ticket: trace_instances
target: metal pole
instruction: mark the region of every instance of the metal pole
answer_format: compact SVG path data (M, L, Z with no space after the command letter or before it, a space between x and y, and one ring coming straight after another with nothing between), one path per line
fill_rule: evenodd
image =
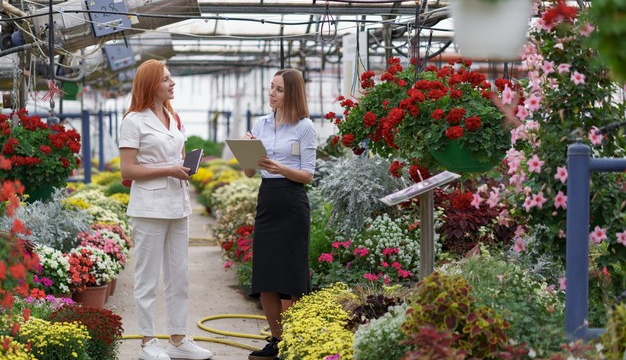
M82 121L81 125L82 129L82 153L83 157L84 179L84 183L87 184L91 183L91 168L92 164L91 160L90 127L90 113L86 110L82 110Z
M588 236L589 232L589 198L590 192L589 188L590 174L590 147L579 142L568 146L568 176L567 193L568 199L566 229L566 279L567 283L566 292L566 334L572 340L583 339L587 336L588 304L588 274L589 266L588 262L589 244Z
M225 113L226 117L226 137L229 138L230 136L231 129L230 122L231 112L229 111Z
M118 117L119 115L117 109L115 112L115 137L116 145L119 145L119 124Z
M99 152L99 162L98 167L99 171L103 171L104 169L104 118L103 120L104 115L102 110L99 110L98 115L98 126L99 130L98 130Z
M112 111L110 111L108 112L109 126L109 134L112 138L113 134L113 116Z
M433 192L432 190L420 195L420 228L421 232L420 249L420 281L434 272L434 199Z

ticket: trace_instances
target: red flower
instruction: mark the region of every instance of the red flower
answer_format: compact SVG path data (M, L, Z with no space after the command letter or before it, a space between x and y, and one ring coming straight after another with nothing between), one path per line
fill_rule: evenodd
M455 108L451 109L446 117L446 120L451 124L457 124L462 120L466 113L465 109L463 108Z
M393 80L393 76L390 72L386 72L381 76L381 80L384 81Z
M333 112L328 112L325 117L326 119L331 120L336 117L336 114Z
M362 154L365 150L365 148L361 148L357 149L352 149L354 155L358 155L357 156Z
M25 279L26 272L25 271L24 265L22 263L18 263L18 264L11 265L9 268L11 274L13 278L21 280Z
M39 147L40 151L46 154L50 154L51 150L52 151L50 147L45 145L40 145Z
M478 130L481 126L481 122L480 118L476 116L472 116L465 119L465 125L467 129L471 131Z
M70 165L69 161L64 157L59 158L61 159L62 165L64 168L68 168Z
M449 93L450 98L453 99L459 99L461 98L463 94L461 90L455 89L451 89Z
M365 127L370 127L376 125L377 119L376 115L375 114L371 112L367 112L364 116L364 119L363 119Z
M5 143L3 147L2 152L7 155L13 154L14 150L14 149L19 143L17 139L12 137L10 137Z
M350 108L354 106L354 102L353 101L349 99L345 99L345 100L341 102L341 106L343 107Z
M411 166L409 170L409 174L412 180L416 183L426 179L430 177L431 177L431 175L427 168L423 167L416 163ZM421 179L420 177L421 174Z
M393 177L399 178L402 176L401 171L402 169L405 165L405 163L403 162L394 161L389 168L389 171Z
M332 139L332 145L335 146L338 144L339 140L339 136L337 136L335 135Z
M438 120L442 118L444 114L444 111L441 109L435 109L431 115L434 119Z
M452 204L453 208L460 211L464 211L470 209L472 200L473 200L473 195L471 191L467 191L462 193L457 189L452 196Z
M0 169L3 170L10 170L12 166L12 165L11 161L1 156L0 157Z
M399 80L397 83L398 85L403 87L407 85L406 81L404 80Z
M342 144L347 147L351 147L351 146L354 141L354 135L350 134L347 134L342 137Z
M453 126L448 129L445 132L446 137L447 137L452 140L460 138L462 135L463 137L464 132L463 128L462 128L458 126Z
M6 266L4 262L5 261L0 260L0 280L5 280L6 278Z

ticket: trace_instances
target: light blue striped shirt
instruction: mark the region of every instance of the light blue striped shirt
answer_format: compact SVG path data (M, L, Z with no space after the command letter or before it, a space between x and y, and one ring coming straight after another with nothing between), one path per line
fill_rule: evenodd
M268 158L286 166L296 169L302 169L314 174L315 169L317 140L312 121L308 118L304 118L295 124L282 124L275 128L275 119L273 113L256 119L251 132L256 138L261 140L268 154ZM284 176L277 174L273 174L261 169L261 174L263 178L284 178Z

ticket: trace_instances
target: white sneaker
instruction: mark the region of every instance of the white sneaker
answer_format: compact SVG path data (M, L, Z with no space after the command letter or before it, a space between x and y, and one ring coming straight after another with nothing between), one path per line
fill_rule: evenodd
M179 359L202 360L209 359L213 356L212 352L199 346L189 337L185 337L178 346L174 345L170 340L168 343L166 351L170 358L175 359Z
M139 354L139 359L144 360L170 360L170 358L166 352L166 351L159 343L157 338L155 338L142 345L142 348Z

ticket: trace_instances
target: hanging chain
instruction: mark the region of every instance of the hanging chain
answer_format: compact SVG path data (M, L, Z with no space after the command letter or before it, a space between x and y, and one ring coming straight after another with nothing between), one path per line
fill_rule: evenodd
M329 5L329 1L326 1L325 9L324 14L321 19L320 30L320 37L323 42L330 42L334 41L337 35L337 23L334 18L330 11ZM324 32L325 24L328 28L328 34L324 36Z

